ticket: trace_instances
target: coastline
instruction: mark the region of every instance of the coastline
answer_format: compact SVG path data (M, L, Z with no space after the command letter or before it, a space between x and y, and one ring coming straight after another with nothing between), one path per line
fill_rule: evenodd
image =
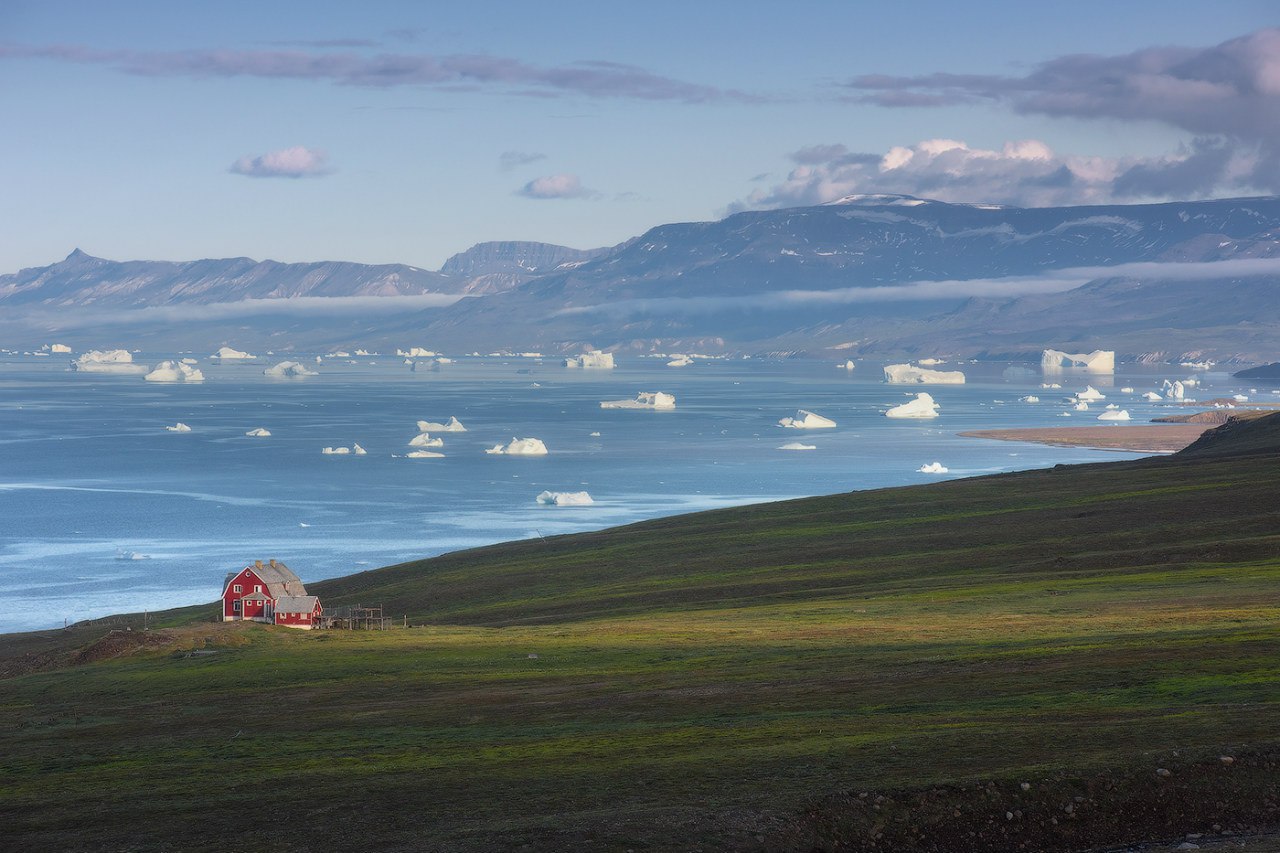
M1119 425L994 429L959 432L960 436L1006 441L1034 443L1054 446L1130 452L1174 453L1188 446L1214 425L1186 423L1176 424L1117 426Z

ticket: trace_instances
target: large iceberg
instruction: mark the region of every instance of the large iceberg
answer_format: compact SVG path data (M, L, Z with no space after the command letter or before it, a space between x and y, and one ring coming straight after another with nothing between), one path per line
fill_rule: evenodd
M1090 372L1103 373L1115 373L1115 351L1107 351L1097 350L1087 354L1072 354L1050 349L1045 349L1042 355L1042 372L1058 372L1067 367L1082 368Z
M965 384L965 374L960 371L940 371L923 368L908 364L893 364L884 367L885 381L890 384Z
M432 438L429 433L423 432L410 440L409 446L416 447L444 447L443 439L437 438Z
M587 491L571 492L562 492L542 491L535 499L539 504L559 506L585 506L595 504L593 499Z
M937 417L939 406L929 393L919 393L914 400L889 409L885 414L886 417L895 418L916 418L921 419Z
M593 350L576 357L569 357L564 360L564 367L577 368L613 369L615 366L613 354L597 350Z
M467 432L466 427L454 417L451 416L448 422L444 423L424 421L417 421L417 427L420 432Z
M603 409L641 409L670 410L675 408L675 396L661 392L640 392L634 400L602 401L599 406Z
M1076 400L1086 402L1094 402L1106 399L1104 395L1092 386L1088 385L1085 390L1076 394Z
M1143 395L1144 399L1150 402L1154 402L1159 401L1163 399L1161 394L1154 392L1149 391Z
M162 382L200 382L205 378L201 370L192 367L184 363L176 361L163 361L144 377L145 381Z
M209 358L219 361L251 360L257 357L245 352L239 351L227 346L223 346L214 354Z
M57 354L68 354L72 352L71 347L67 345L58 343L52 343L48 348L50 353Z
M428 350L424 348L415 346L408 349L397 349L395 355L408 358L434 358L438 353Z
M837 426L836 422L807 410L800 409L793 416L781 418L777 423L780 427L797 429L818 429L833 428Z
M318 375L316 371L312 371L298 361L283 361L263 371L264 375L272 378L287 379L301 378Z
M549 450L539 438L514 439L504 447L500 444L484 451L488 454L495 455L513 455L534 456L547 455Z
M1101 421L1126 421L1130 420L1130 413L1126 410L1120 409L1106 410L1096 418Z
M87 352L78 357L72 364L73 369L80 372L124 374L135 375L148 373L149 369L147 365L133 363L132 354L126 350L120 350L101 351L95 350Z
M1173 381L1165 380L1162 384L1162 390L1166 391L1165 398L1173 400L1181 400L1185 399L1185 384L1181 381Z
M673 356L671 361L667 362L667 367L682 367L691 365L694 361L686 355L678 354Z

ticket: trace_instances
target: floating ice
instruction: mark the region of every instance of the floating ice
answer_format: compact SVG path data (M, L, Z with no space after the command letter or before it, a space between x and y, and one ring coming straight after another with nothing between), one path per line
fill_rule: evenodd
M49 352L55 354L68 354L72 352L71 347L67 345L58 343L48 345Z
M201 370L192 367L185 363L173 361L163 361L144 377L145 381L160 382L201 382L205 378Z
M837 365L842 368L846 370L855 370L855 364L852 360L848 360L842 365Z
M935 462L923 465L917 470L919 473L936 474L942 474L949 473L949 469L941 464L940 462L935 461Z
M1190 361L1180 363L1181 366L1193 369L1204 370L1210 370L1215 364L1215 362L1206 360L1207 361L1195 362Z
M1250 398L1246 395L1238 394L1233 395L1233 399L1239 402L1248 402Z
M396 355L408 358L434 358L438 353L428 350L424 348L415 346L406 350L396 349Z
M1101 421L1126 421L1130 420L1130 415L1127 410L1119 409L1121 410L1111 410L1105 411L1099 415L1097 419Z
M1022 402L1029 403L1037 403L1041 402L1040 397L1033 395L1028 395L1020 399Z
M891 384L965 384L965 375L960 371L938 371L922 368L909 364L896 364L884 366L885 381Z
M1089 407L1087 402L1079 401L1073 406L1074 410L1079 411L1088 411Z
M577 368L613 369L615 365L613 353L606 353L599 350L593 350L576 357L569 357L564 360L564 367Z
M127 561L144 560L151 559L151 555L140 553L135 551L122 549L117 549L115 556L115 560Z
M367 451L363 447L357 443L353 443L352 448L352 453L355 455L367 455Z
M1050 349L1045 349L1042 355L1042 371L1047 372L1059 372L1065 367L1075 367L1082 368L1090 372L1103 373L1115 373L1115 355L1114 351L1097 350L1087 354L1072 354Z
M675 408L675 396L661 392L640 392L634 400L601 401L600 405L601 409L642 409L669 410Z
M196 365L199 363L197 359L189 357L185 357L181 359L181 363L187 365Z
M1145 400L1150 402L1154 402L1162 400L1163 398L1161 394L1154 392L1146 392L1143 396Z
M246 352L239 351L227 346L223 346L214 354L210 358L218 361L241 360L250 360L256 357Z
M415 450L406 454L406 458L444 458L446 454L424 450Z
M594 504L594 500L587 491L571 492L562 492L542 491L535 499L539 504L559 506L584 506Z
M409 446L418 447L444 447L443 439L439 438L431 438L430 433L423 432L409 441Z
M364 349L358 349L354 352L356 356L367 356L376 355L376 353L373 353Z
M929 393L919 393L914 400L889 409L885 414L886 417L895 418L933 418L938 416L939 406Z
M1035 375L1034 371L1028 368L1020 366L1012 366L1002 370L1002 378L1010 380L1014 380Z
M1131 394L1135 392L1134 388L1129 386L1125 386L1120 389L1121 393L1126 393Z
M945 363L944 360L936 358L925 358L917 360L917 363L923 366L933 366Z
M1185 387L1183 382L1165 380L1162 384L1162 390L1166 391L1165 396L1168 399L1181 400L1185 398Z
M271 432L265 428L259 427L246 432L244 436L253 437L267 437L271 436Z
M590 437L600 437L601 433L597 431L594 431L589 434Z
M1062 388L1061 384L1057 383L1045 383L1040 386L1043 389L1060 389Z
M1092 386L1088 385L1085 390L1076 394L1077 401L1091 402L1100 401L1105 399L1105 395L1100 392Z
M837 426L837 422L807 410L799 409L794 416L781 418L777 424L785 428L802 429L820 429L833 428Z
M798 451L817 450L816 445L811 445L798 442L791 442L780 446L776 449L791 451Z
M417 427L420 432L467 432L466 427L454 417L451 416L448 422L443 423L426 421L417 421Z
M273 378L286 379L303 378L318 375L315 371L309 369L298 361L284 361L262 371L264 375Z
M668 362L666 366L671 367L682 367L691 365L694 361L686 355L678 354L673 356L672 360Z
M173 425L164 427L167 431L185 433L192 431L191 427L182 422L178 422Z
M133 363L132 354L126 350L119 350L101 351L95 350L87 352L78 357L72 364L73 369L80 372L126 374L132 375L145 374L150 370L147 365Z
M486 450L486 454L497 455L513 455L534 456L547 455L548 451L544 443L536 438L514 439L504 447L500 444Z
M347 455L351 453L351 448L345 447L336 447L326 446L321 451L323 455Z

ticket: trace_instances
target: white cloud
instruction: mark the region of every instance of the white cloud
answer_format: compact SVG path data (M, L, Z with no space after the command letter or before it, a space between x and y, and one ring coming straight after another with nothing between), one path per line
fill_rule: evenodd
M544 199L578 198L592 196L595 192L582 186L580 179L576 175L564 173L536 178L525 185L516 193L529 198Z
M327 165L327 154L323 151L308 148L304 146L294 146L254 157L246 156L240 158L231 165L229 170L233 173L253 177L275 177L296 178L321 176L332 172Z

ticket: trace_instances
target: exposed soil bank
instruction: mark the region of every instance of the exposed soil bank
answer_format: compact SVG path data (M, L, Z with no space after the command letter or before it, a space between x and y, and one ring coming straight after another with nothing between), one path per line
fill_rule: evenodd
M1172 453L1185 448L1202 435L1211 426L1202 424L1169 424L1159 425L1060 427L980 430L961 432L960 436L1010 441L1028 442L1067 447L1086 447L1107 450L1161 453Z

